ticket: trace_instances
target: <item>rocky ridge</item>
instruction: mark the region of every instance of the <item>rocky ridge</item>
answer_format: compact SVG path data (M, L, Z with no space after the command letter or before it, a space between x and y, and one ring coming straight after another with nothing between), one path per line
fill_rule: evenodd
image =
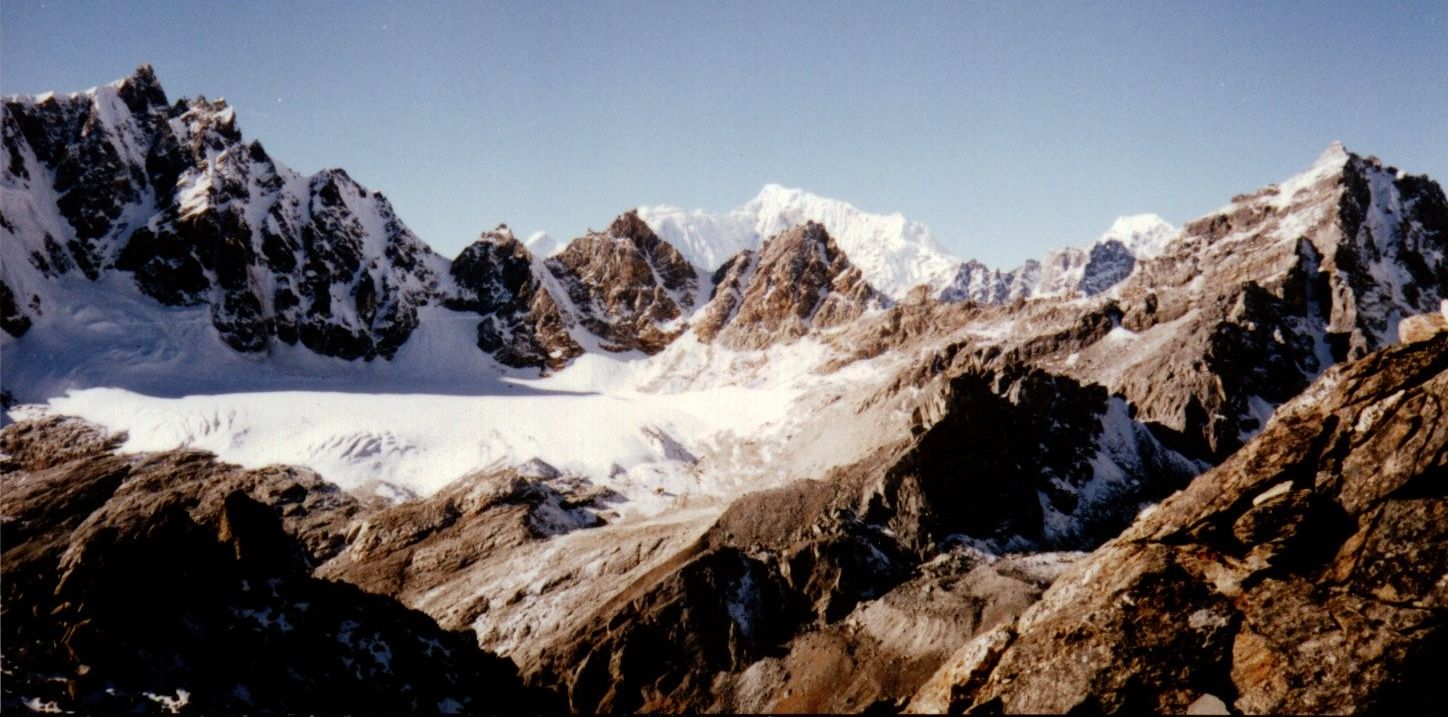
M924 342L917 372L901 383L916 383L956 362L981 362L1001 368L1022 362L1101 386L1127 400L1136 419L1150 425L1165 445L1193 459L1217 463L1259 432L1274 408L1298 394L1330 365L1392 343L1400 318L1434 311L1447 291L1445 196L1436 184L1333 146L1305 173L1236 200L1223 210L1193 222L1156 257L1139 261L1130 275L1103 295L1075 300L1061 298L1020 302L976 310L940 343Z
M1179 234L1178 230L1154 214L1118 218L1109 229L1087 248L1068 247L1050 252L1043 260L1030 260L1014 270L1001 271L974 260L963 262L949 282L937 291L942 301L968 301L984 304L1006 304L1026 299L1058 297L1090 297L1106 292L1127 278L1132 272L1137 261L1153 258L1165 251Z
M8 162L0 179L6 190L0 220L6 258L0 278L0 329L19 339L36 325L62 321L68 308L96 302L96 285L117 274L162 306L203 308L220 341L240 353L268 353L283 344L342 359L393 359L433 306L478 315L475 344L503 366L557 371L586 350L655 354L683 333L713 288L692 264L633 211L621 215L604 231L579 237L560 250L537 256L505 230L486 233L451 262L437 255L407 229L381 194L365 189L339 168L304 177L271 158L257 141L243 141L232 107L200 97L169 103L152 70L143 66L130 78L72 95L5 98L3 127ZM465 318L432 311L435 322L463 325ZM793 311L803 317L815 312L812 304ZM846 262L836 248L830 262Z
M348 546L348 523L374 509L307 472L289 468L243 471L192 451L122 456L113 451L123 437L109 436L71 418L13 424L0 431L5 580L4 607L5 709L153 712L350 711L552 713L561 707L546 693L524 689L511 662L479 650L473 634L443 630L430 618L391 599L311 575L314 568Z
M150 67L143 67L127 79L75 95L7 98L4 105L4 139L9 161L3 171L7 290L27 323L46 315L50 279L74 273L93 281L110 270L128 271L141 291L166 306L207 306L220 339L239 352L265 351L272 341L304 345L317 353L351 359L393 355L417 325L417 309L435 293L441 261L399 221L383 196L365 190L339 169L304 177L273 161L258 142L243 142L233 111L224 101L182 100L169 104Z
M1311 713L1425 709L1434 700L1433 667L1442 660L1447 612L1443 576L1448 573L1448 492L1448 413L1448 332L1422 342L1389 348L1332 370L1303 395L1282 408L1265 431L1234 456L1140 518L1123 534L1068 570L1020 619L966 646L916 698L915 707L928 711L986 710L1062 712L1078 709L1173 712L1212 702L1246 712Z

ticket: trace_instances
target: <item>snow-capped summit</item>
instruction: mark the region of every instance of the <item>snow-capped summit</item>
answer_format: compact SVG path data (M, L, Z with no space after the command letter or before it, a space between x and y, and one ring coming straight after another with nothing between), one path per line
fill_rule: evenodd
M1148 213L1118 217L1107 231L1096 240L1095 244L1102 244L1113 240L1118 241L1137 259L1149 258L1159 255L1178 233L1178 229L1155 214Z
M926 284L937 290L949 283L960 263L942 249L928 228L897 213L886 215L867 213L844 201L822 197L799 189L769 183L751 200L724 215L666 205L638 208L638 213L658 235L679 249L692 264L711 271L742 250L759 248L767 238L810 221L821 223L872 286L897 299L917 285Z
M558 241L545 231L539 231L532 234L525 239L523 243L533 255L544 258L548 257L556 253L561 247Z

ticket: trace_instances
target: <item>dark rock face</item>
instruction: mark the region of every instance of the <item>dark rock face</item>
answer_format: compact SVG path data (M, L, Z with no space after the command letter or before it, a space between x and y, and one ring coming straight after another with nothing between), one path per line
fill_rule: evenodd
M603 340L601 347L612 352L636 350L650 354L657 353L684 330L683 316L695 306L698 283L696 271L675 248L657 237L635 212L631 211L615 219L606 232L594 233L575 239L560 253L547 261L548 268L563 286L581 324Z
M6 284L0 281L0 328L15 337L21 336L28 331L32 323L31 318L20 310L14 291Z
M1012 642L978 670L989 677L955 692L953 708L1058 713L1074 709L1177 712L1209 694L1244 712L1323 713L1426 709L1439 692L1432 676L1445 657L1448 602L1442 577L1448 573L1448 405L1448 334L1427 341L1388 349L1332 370L1306 393L1281 409L1269 428L1226 462L1193 482L1066 574L1018 622Z
M345 359L391 357L418 324L417 309L435 293L437 268L444 264L396 218L385 198L362 188L339 169L304 178L272 160L257 142L244 144L232 110L223 101L181 100L170 107L149 66L131 77L93 91L62 97L5 100L6 183L41 196L52 190L58 197L54 207L37 206L26 224L6 223L12 240L29 247L30 263L40 276L53 277L76 269L93 281L112 268L132 273L140 290L167 305L208 307L219 336L236 351L265 351L274 339ZM64 224L50 227L44 217L55 212Z
M1019 368L998 372L972 367L950 380L943 395L915 416L917 439L865 492L865 519L889 526L893 534L917 551L927 552L953 535L988 541L1003 549L1089 547L1115 534L1143 504L1186 484L1200 467L1161 445L1146 426L1131 419L1125 403L1099 387L1034 369Z
M859 270L852 265L821 224L809 222L768 239L758 253L745 251L720 267L713 298L700 313L697 332L704 340L716 340L731 348L758 349L774 343L792 341L813 330L836 327L861 316L867 309L885 305L889 301L865 281Z
M475 312L485 317L478 325L477 345L505 365L517 367L541 367L553 370L562 368L583 351L568 332L568 323L545 284L545 280L529 250L504 226L485 234L461 253L452 263L450 271L457 288L457 296L444 302L449 308Z
M127 457L110 452L116 441L72 420L52 419L43 424L21 423L0 430L0 443L9 457L2 472L6 578L4 596L5 708L12 711L33 700L61 709L106 712L169 709L202 712L302 711L499 712L552 711L547 695L524 690L511 663L480 651L472 634L442 631L429 617L349 585L312 578L309 569L344 548L346 522L368 508L308 473L285 468L245 471L219 464L204 454L183 452Z
M1089 251L1087 262L1083 268L1080 290L1086 297L1102 293L1126 279L1134 269L1136 259L1125 245L1115 239L1093 245Z
M164 117L167 102L149 66L143 66L100 102L78 102L52 96L33 104L6 100L6 138L10 160L6 171L34 180L25 160L26 150L52 173L58 210L74 229L74 237L65 244L73 261L89 278L96 278L107 255L107 239L126 206L141 201L146 190L156 184L168 190L176 179L163 149L152 155L133 144L133 133L168 132ZM124 129L114 126L114 111L140 115L140 121Z

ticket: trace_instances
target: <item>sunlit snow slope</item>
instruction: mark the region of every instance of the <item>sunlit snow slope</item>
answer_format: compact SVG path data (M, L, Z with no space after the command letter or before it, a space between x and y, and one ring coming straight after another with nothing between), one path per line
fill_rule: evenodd
M921 283L937 290L952 278L960 262L942 249L928 228L897 213L885 215L867 213L843 201L818 196L805 191L769 184L753 199L724 215L670 206L640 207L639 214L659 236L674 245L695 265L711 271L742 250L757 249L767 238L810 220L822 224L872 286L898 299Z

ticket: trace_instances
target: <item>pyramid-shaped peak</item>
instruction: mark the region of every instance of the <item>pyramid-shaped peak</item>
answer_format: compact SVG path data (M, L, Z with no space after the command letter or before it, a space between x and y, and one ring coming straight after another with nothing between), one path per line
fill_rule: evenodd
M766 240L764 248L765 253L776 253L784 247L812 247L817 244L827 247L830 254L838 250L833 239L824 225L814 220L808 220L785 230Z
M618 238L626 238L638 241L647 240L657 240L655 233L640 216L637 209L633 209L617 217L610 225L607 231L609 235Z
M168 103L165 93L160 84L152 67L148 64L142 64L131 75L116 81L103 91L99 88L94 92L98 98L103 93L114 92L125 104L130 111L138 113L152 109L166 107Z
M1345 146L1341 141L1335 140L1329 144L1327 148L1320 154L1314 163L1313 167L1342 167L1354 156Z
M155 86L159 87L160 84L155 73L153 66L149 64L141 64L131 75L121 81L122 82L138 86Z

